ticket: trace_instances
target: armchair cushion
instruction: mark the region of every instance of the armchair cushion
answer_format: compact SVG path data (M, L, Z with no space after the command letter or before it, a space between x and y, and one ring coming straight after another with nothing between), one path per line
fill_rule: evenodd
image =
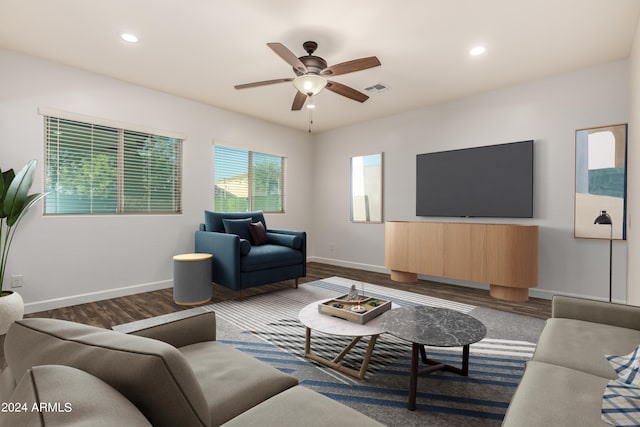
M302 263L304 258L302 252L298 250L294 250L286 246L269 244L269 245L254 246L251 252L251 256L242 257L241 262L241 272L248 272L280 267L293 265Z
M258 221L249 225L249 230L251 237L251 243L257 246L268 243L266 232L263 223Z
M244 212L235 212L231 213L227 212L217 212L205 210L205 231L216 232L220 232L224 233L225 231L222 219L240 219L251 218L251 222L262 222L266 230L268 228L262 211Z
M225 232L225 233L238 235L242 239L249 241L251 237L249 230L249 224L251 224L251 218L235 219L229 219L225 218L222 220Z

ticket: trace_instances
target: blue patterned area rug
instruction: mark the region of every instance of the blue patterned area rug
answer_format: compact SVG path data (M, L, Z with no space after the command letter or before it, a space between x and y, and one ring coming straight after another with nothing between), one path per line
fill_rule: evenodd
M386 334L381 335L376 344L365 379L358 380L304 358L305 328L298 319L300 309L309 303L347 293L353 283L361 290L362 283L337 277L317 281L303 284L297 289L287 289L249 297L242 301L226 301L185 311L216 311L218 340L226 343L298 378L301 384L356 409L387 425L398 426L499 426L523 372L525 362L531 358L540 332L544 324L542 320L454 302L370 284L364 284L365 293L369 296L392 301L401 306L425 305L450 308L472 315L487 325L488 335L480 342L471 345L469 377L441 371L419 377L416 412L407 410L408 376L411 354L411 344ZM350 339L313 332L312 352L332 360L348 343ZM428 357L456 366L460 366L462 348L427 348ZM358 370L368 344L366 337L359 342L343 360L344 365ZM113 328L125 332L143 325L146 320ZM183 311L174 315L181 316L188 314Z

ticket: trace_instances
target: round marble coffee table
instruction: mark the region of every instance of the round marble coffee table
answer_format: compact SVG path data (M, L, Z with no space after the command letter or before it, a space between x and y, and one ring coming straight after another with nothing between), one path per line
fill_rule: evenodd
M364 379L372 353L379 335L386 331L380 327L380 316L374 318L364 324L360 324L318 312L318 305L327 300L320 300L307 305L299 313L299 320L305 325L306 329L305 351L304 352L305 357L359 379ZM316 354L311 352L311 330L332 335L353 337L352 341L332 360L326 359ZM342 360L348 353L362 338L367 336L371 337L370 338L366 353L361 364L360 370L355 370L340 364ZM392 308L399 306L392 304Z
M408 406L408 410L415 410L416 402L417 377L421 374L429 373L440 370L451 371L466 376L468 375L469 357L469 346L485 337L487 332L485 325L474 317L451 309L422 306L416 307L406 307L388 311L380 316L381 328L392 335L412 343L412 358L411 362ZM428 359L426 355L425 345L439 347L463 347L463 356L461 368ZM422 370L418 370L418 352L421 356L422 362L431 366Z

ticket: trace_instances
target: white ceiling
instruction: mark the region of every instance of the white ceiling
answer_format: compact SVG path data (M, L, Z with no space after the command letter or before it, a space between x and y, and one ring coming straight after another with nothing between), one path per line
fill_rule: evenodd
M521 82L628 57L640 15L640 0L309 0L0 0L0 46L23 52L298 129L308 130L308 110L290 111L295 91L291 82L242 90L233 89L236 84L294 76L292 68L265 45L269 42L281 42L299 56L303 56L302 42L312 40L320 44L315 54L332 64L376 54L383 66L335 77L334 80L360 90L380 82L391 88L361 104L326 90L317 96L313 131L321 131L393 114ZM135 45L127 44L117 37L122 30L137 34L141 42ZM467 55L470 48L480 44L486 46L486 53L478 58Z

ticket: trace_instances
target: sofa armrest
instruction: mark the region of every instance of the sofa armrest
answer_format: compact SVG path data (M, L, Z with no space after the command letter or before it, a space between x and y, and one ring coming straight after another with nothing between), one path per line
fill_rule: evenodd
M566 318L586 321L627 328L636 330L640 330L640 307L579 298L555 295L552 301L552 317L557 318Z
M115 329L118 331L154 339L165 342L177 348L202 342L212 341L216 341L216 320L214 312L193 313L193 312L183 311L160 316L151 319L142 326L136 327L136 324L140 325L140 321L131 323L127 331L127 325L122 325Z

